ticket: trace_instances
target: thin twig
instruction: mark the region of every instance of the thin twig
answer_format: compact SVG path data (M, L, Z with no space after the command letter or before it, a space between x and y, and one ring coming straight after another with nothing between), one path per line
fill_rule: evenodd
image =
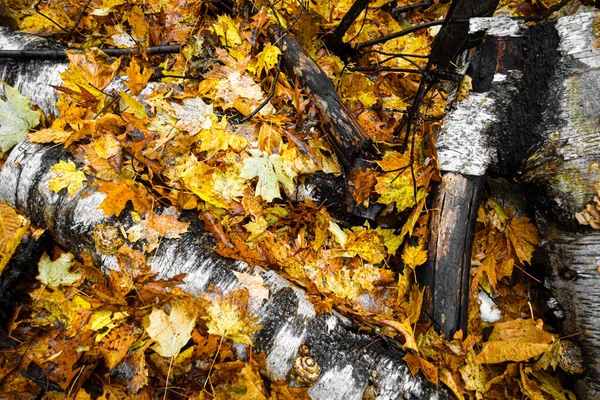
M58 60L67 58L67 49L63 50L0 50L0 59L5 58L9 58L17 60L31 60L35 59L40 60ZM156 46L146 48L146 53L151 55L162 54L172 54L180 52L180 46L176 45L171 45L167 46ZM115 57L140 53L139 48L108 48L104 49L99 49L108 56ZM78 51L76 48L69 51Z
M411 27L393 34L385 36L375 39L360 43L355 46L355 50L358 51L362 48L385 42L389 40L404 36L422 29L428 28L434 26L442 25L444 23L443 19L438 21L432 21L417 25Z
M430 6L431 6L432 2L430 1L425 1L423 2L411 4L405 6L394 8L392 9L388 12L391 16L396 17L401 14L414 9L421 8L426 8Z

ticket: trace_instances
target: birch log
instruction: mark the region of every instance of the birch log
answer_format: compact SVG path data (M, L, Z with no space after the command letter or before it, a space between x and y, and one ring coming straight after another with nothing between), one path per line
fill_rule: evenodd
M560 38L559 50L562 56L550 85L552 89L547 114L555 114L555 118L547 118L542 130L540 144L524 163L524 180L529 185L531 193L544 193L540 196L539 220L549 222L541 225L545 239L542 247L547 258L553 294L566 310L566 318L561 327L564 335L573 335L582 347L588 369L578 382L575 388L580 399L600 400L600 281L600 233L579 227L574 217L575 212L582 211L587 203L591 202L600 179L600 52L597 46L599 12L595 11L562 18L555 25Z

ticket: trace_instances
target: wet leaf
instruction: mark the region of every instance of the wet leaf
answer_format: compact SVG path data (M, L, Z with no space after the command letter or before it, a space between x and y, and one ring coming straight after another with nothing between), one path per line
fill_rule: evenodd
M57 193L66 188L71 198L76 193L83 188L84 182L87 182L87 178L83 172L78 170L75 164L70 160L66 162L61 160L50 168L55 177L50 180L49 185L50 190Z
M47 286L56 288L62 285L71 285L82 278L82 274L69 272L75 263L73 254L69 253L62 253L59 258L52 262L50 258L45 252L39 260L38 265L39 274L37 278L42 283Z
M256 195L262 197L266 202L271 202L276 198L281 198L280 194L279 183L283 184L287 192L292 193L294 188L293 179L283 167L281 159L279 155L275 154L268 156L262 151L250 148L249 152L253 156L244 160L244 165L239 176L246 179L252 179L258 176L258 181L255 190Z
M41 116L41 112L32 110L29 99L21 94L18 89L14 88L2 81L2 90L0 93L0 152L6 152L16 144L25 138L30 130L39 124Z
M171 304L169 315L160 309L153 309L151 313L144 322L144 326L148 334L155 342L153 349L162 356L168 358L176 356L182 348L191 338L191 333L196 323L197 309L194 302L190 301L187 302L179 301Z

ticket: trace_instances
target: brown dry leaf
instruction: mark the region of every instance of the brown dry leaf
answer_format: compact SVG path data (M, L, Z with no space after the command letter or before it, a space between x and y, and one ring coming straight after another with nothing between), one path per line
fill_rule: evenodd
M525 217L515 217L509 221L509 223L506 228L507 236L521 263L530 263L533 251L535 250L535 245L540 244L540 238L537 232L537 228L531 223L529 218Z
M532 319L517 319L508 321L496 323L492 332L488 340L516 341L521 342L544 343L548 344L554 342L555 336L543 330L543 322L540 320L534 322Z
M395 329L403 335L405 339L405 344L401 347L411 349L417 352L419 351L417 343L415 340L412 325L411 327L411 322L408 318L400 322L393 320L382 320L381 323L385 325L389 326Z
M439 371L439 379L449 388L450 388L454 395L460 400L464 400L463 391L459 386L458 383L460 379L455 378L449 370L445 368L441 368Z
M107 367L111 370L126 358L133 344L140 339L142 331L140 328L128 323L127 323L110 330L102 339L99 344L98 348L104 359Z
M348 178L352 183L353 186L352 195L357 203L358 204L363 204L369 197L376 183L377 172L375 170L368 168L364 169L351 169Z
M476 398L479 400L484 398L483 396L486 391L486 384L488 380L487 374L485 369L482 365L475 362L475 353L471 348L467 352L467 359L465 364L459 368L460 373L465 384L465 389L476 391Z
M550 344L525 342L507 341L489 341L483 344L483 348L474 361L481 364L488 364L499 363L508 361L517 362L526 361L534 357L536 357L550 350L552 346Z
M220 399L259 400L267 400L266 393L266 388L257 368L250 364L239 361L232 361L234 362L222 363L216 365L211 376L211 382L214 388L214 392L215 398Z
M490 284L493 289L496 290L497 283L496 270L496 260L493 253L485 258L479 268L485 273Z
M21 242L21 240L30 225L29 219L19 214L11 207L4 203L0 203L0 275Z
M157 248L162 237L171 239L178 238L187 231L190 224L189 222L179 222L179 214L174 208L167 208L162 210L162 214L158 215L152 211L148 212L142 220L127 230L127 237L130 242L136 242L144 238L148 244L144 246L144 251L151 252Z
M94 89L94 91L105 89L113 79L117 73L120 66L121 58L110 62L110 58L98 48L93 48L83 52L67 51L67 56L70 62L68 75L69 79L65 82L65 86L78 91L79 87ZM71 86L66 83L76 84Z
M276 381L272 382L270 387L271 391L269 398L269 400L310 400L312 399L307 392L308 388L293 388L289 387L289 383L286 381Z
M489 338L489 341L483 344L483 348L474 361L481 364L511 361L517 362L529 360L551 350L554 336L544 331L541 326L541 321L537 324L530 319L519 319L497 323Z
M546 393L556 400L576 400L576 395L569 390L564 388L559 379L555 376L550 375L547 371L536 371L529 368L525 368L524 371L532 374L540 383L539 387L542 391Z
M54 128L48 128L30 132L28 137L32 143L54 143L61 144L66 142L75 132L68 132L62 129Z
M153 73L153 71L146 68L142 71L135 58L133 58L129 64L126 70L127 75L129 79L125 83L132 93L132 94L137 95L143 90Z

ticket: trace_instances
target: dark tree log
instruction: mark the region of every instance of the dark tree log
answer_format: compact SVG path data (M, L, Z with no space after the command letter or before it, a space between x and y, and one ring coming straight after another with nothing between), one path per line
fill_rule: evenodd
M475 231L475 221L486 176L470 176L448 172L443 174L442 181L439 187L439 193L435 194L432 209L430 228L429 257L427 263L420 271L420 281L428 286L429 294L425 310L436 326L450 338L460 329L465 333L467 329L469 285L471 261L471 248Z
M368 7L370 0L355 0L354 2L334 31L326 35L323 39L326 46L330 49L336 49L339 53L339 49L343 44L343 37L347 31L362 12L364 10Z
M346 171L354 166L355 162L369 154L371 144L370 139L354 115L342 102L331 81L293 36L286 34L279 41L283 54L283 65L291 76L296 76L302 84L307 87L316 100L316 104L320 112L320 119L321 127L331 143L340 162ZM275 31L274 38L281 37Z
M191 294L198 294L212 285L226 293L242 286L233 271L246 272L262 278L269 291L269 300L255 306L252 312L258 317L263 328L255 335L254 348L267 354L268 375L273 379L286 379L300 344L308 344L322 371L320 378L308 392L315 399L361 399L372 372L376 371L380 381L378 387L381 398L430 399L451 399L449 393L426 382L421 376L413 377L402 359L404 353L368 336L354 333L357 329L352 322L337 313L318 315L302 290L292 286L277 273L218 256L210 248L213 242L211 235L203 229L202 223L195 214L186 214L180 218L191 223L190 230L179 239L164 239L157 250L149 257L148 262L161 279L185 273L184 289ZM114 255L103 255L96 250L93 237L94 228L100 224L121 225L127 229L132 223L127 213L117 221L115 217L106 218L98 207L106 195L89 186L82 189L71 198L67 193L55 194L48 189L49 181L53 176L49 168L60 160L69 158L63 149L55 146L41 146L24 141L13 149L0 174L0 200L29 215L33 223L47 228L58 243L66 249L80 255L84 253L92 255L103 270L119 268Z

